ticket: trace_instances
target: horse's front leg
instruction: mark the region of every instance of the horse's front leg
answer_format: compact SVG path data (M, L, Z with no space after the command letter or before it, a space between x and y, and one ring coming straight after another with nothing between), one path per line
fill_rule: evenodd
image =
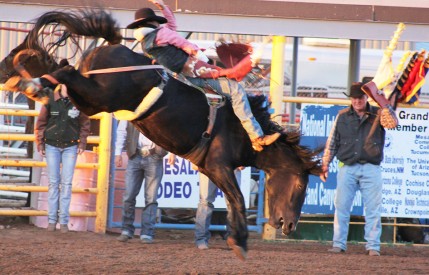
M247 222L245 214L245 204L244 199L238 184L233 169L227 169L223 168L214 172L213 170L207 173L208 177L214 182L216 186L220 188L224 193L228 202L228 215L227 217L229 225L229 235L227 241L228 245L241 260L245 260L247 255L247 245L248 233Z

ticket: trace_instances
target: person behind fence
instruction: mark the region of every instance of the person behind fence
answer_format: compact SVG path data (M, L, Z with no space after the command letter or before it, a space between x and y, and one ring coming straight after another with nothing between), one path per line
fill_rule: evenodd
M49 180L48 195L48 231L55 231L59 221L61 233L67 233L69 230L68 226L70 215L69 210L72 193L72 182L78 153L82 154L85 150L87 142L87 138L90 132L90 120L88 116L78 110L71 102L68 97L67 90L64 85L58 85L54 92L49 95L49 100L47 104L42 106L35 127L35 140L38 152L46 158L48 179Z
M144 194L145 204L141 216L141 224L140 239L141 243L148 244L153 242L158 205L157 200L157 192L163 176L163 158L168 152L151 141L141 133L130 123L122 119L118 125L115 146L115 163L116 167L122 167L123 163L121 154L124 148L126 148L128 159L125 176L125 191L123 197L122 224L121 235L116 239L122 242L126 242L134 236L135 230L134 224L136 207L136 199L140 191L144 180ZM175 155L170 154L168 162L171 166L175 160Z
M380 164L383 159L383 153L385 138L385 130L380 123L380 108L369 105L367 96L362 90L362 82L352 83L349 94L351 101L351 106L339 112L327 140L322 160L323 171L320 175L321 180L325 182L328 175L328 166L335 156L339 159L336 191L334 201L335 208L334 223L333 246L329 251L333 253L346 252L351 209L357 190L361 192L365 210L365 228L366 252L371 256L380 256L380 239L382 231L381 220L382 190L382 177Z
M211 222L214 209L214 202L216 198L218 189L216 185L205 175L199 172L199 202L198 207L196 212L195 229L195 243L197 248L203 250L209 249L208 243L211 237L211 233L209 229ZM241 179L241 175L240 170L244 169L244 167L241 167L236 170L235 174L238 182L240 183ZM228 211L229 209L229 204L227 200L225 200ZM227 225L227 235L228 233L228 223Z
M135 12L135 20L126 27L134 30L134 37L141 42L143 52L157 62L173 72L183 74L194 85L201 87L209 86L220 93L231 99L233 109L235 114L240 120L244 128L251 139L253 148L257 151L262 151L264 146L270 145L278 139L281 133L276 133L269 135L264 134L259 124L254 117L251 111L246 93L242 87L238 82L232 79L240 80L249 72L255 64L257 58L250 54L231 69L223 69L208 63L208 59L199 48L199 47L179 35L176 31L177 27L174 15L170 8L161 0L148 0L159 8L164 16L157 16L151 8L144 8L140 9Z

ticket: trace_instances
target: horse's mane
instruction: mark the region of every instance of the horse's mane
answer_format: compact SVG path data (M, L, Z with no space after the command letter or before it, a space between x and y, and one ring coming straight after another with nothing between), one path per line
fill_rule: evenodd
M269 104L266 99L265 95L256 95L254 96L248 96L249 103L253 114L263 130L267 134L272 134L276 132L283 132L284 130L280 125L270 119Z

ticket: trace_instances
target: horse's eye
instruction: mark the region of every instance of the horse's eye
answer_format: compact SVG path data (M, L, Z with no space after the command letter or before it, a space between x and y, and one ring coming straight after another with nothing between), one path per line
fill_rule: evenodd
M306 185L301 183L299 183L298 185L297 183L297 187L299 190L303 190L306 189Z

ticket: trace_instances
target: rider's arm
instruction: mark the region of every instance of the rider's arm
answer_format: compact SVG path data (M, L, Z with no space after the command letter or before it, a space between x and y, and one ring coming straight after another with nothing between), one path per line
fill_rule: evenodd
M165 5L164 4L163 9L162 8L161 11L163 15L167 20L168 21L165 26L170 29L174 31L178 30L177 29L177 25L175 17L173 13L169 7Z
M162 0L149 0L149 2L150 2L157 6L161 11L163 15L167 20L168 21L165 26L170 29L174 31L178 30L177 29L177 25L175 17L173 13L170 8L167 5L166 6Z
M148 0L157 6L161 11L163 15L168 21L158 32L156 39L157 45L165 45L167 44L172 45L183 50L190 55L196 55L199 49L198 46L188 41L188 40L181 36L176 32L177 28L176 20L174 15L170 8L161 0Z
M196 55L199 49L199 47L178 34L178 33L167 28L163 27L158 32L156 39L156 43L159 45L168 45L166 44L172 45L183 50L190 55Z

